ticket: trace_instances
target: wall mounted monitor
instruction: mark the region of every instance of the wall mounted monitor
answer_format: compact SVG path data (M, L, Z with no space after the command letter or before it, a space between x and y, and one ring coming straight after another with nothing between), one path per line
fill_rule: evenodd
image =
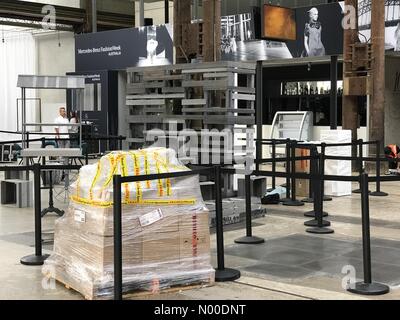
M295 10L293 9L277 6L269 5L265 4L263 8L262 31L262 38L271 40L286 41L292 40L292 41L296 40L296 17Z

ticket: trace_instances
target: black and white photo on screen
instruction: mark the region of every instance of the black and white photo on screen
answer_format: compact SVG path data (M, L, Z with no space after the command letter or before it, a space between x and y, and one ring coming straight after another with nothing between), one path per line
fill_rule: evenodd
M173 56L166 51L171 48L167 45L172 42L172 34L171 25L167 24L168 25L152 26L139 27L139 38L141 39L140 44L142 48L139 56L139 60L136 66L152 66L165 65L172 64L171 57Z
M388 51L400 51L400 0L393 0L389 1L385 1L385 49ZM371 0L358 0L358 22L360 33L360 42L370 42L371 36Z
M265 60L273 58L290 58L292 57L284 42L273 41L256 39L255 27L259 27L255 25L254 13L245 13L236 15L224 16L221 19L221 56L222 60L235 61L250 61Z

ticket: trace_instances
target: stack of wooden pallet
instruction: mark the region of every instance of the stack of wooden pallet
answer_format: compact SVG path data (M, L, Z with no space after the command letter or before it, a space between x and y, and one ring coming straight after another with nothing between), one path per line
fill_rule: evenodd
M129 117L126 119L129 125L130 130L127 141L131 143L132 148L142 147L145 142L145 136L148 131L152 129L159 129L166 130L169 122L178 122L183 123L178 118L173 116L175 101L181 101L185 96L184 90L181 86L183 76L175 71L173 67L169 66L161 67L145 67L131 68L127 70L128 76L126 104L129 109Z
M129 129L128 138L132 148L139 148L144 146L146 133L151 129L161 129L167 137L182 135L181 129L189 128L201 132L209 138L214 137L213 145L215 149L215 143L226 146L227 133L234 141L231 145L231 150L220 148L221 155L231 151L233 156L233 145L237 146L242 138L249 141L253 138L247 129L253 129L255 122L255 63L231 62L209 62L211 63L183 64L166 66L133 68L128 68L127 99L126 103L130 111L130 115L127 119ZM211 145L198 145L198 152L210 149ZM218 129L218 134L214 132L209 132L214 129Z

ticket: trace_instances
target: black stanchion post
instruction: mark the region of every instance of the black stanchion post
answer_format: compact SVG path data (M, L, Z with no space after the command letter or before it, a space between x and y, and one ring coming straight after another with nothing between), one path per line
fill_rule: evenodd
M360 177L361 192L362 202L362 227L363 249L363 264L364 282L360 282L350 285L350 288L347 289L349 292L364 295L380 295L388 293L390 291L389 287L383 284L377 283L372 282L371 259L370 234L369 200L368 173L363 173Z
M323 155L324 161L321 165L322 176L326 175L325 174L325 163L326 147L326 143L322 143L321 146L321 154ZM330 197L325 195L325 184L323 184L322 187L322 197L323 201L331 201L334 200Z
M291 145L291 141L292 140L288 139L286 141L286 186L285 184L286 190L286 198L284 198L280 200L282 202L291 201L291 196L290 192L291 188L290 179L290 171L291 163L290 159Z
M46 214L51 213L56 213L59 217L63 216L65 212L64 211L54 207L53 190L53 185L52 172L51 170L47 173L49 173L49 207L45 209L41 212L41 216L44 217Z
M314 146L310 149L310 158L311 156L310 164L310 168L309 189L309 197L305 199L302 200L303 202L308 203L314 203L314 180L316 180L312 178L312 175L316 174L316 167L315 169L316 161L313 159L316 159L318 152L317 153L317 148L318 147ZM315 211L311 211L304 214L305 217L315 217Z
M122 150L123 148L123 137L121 136L120 135L118 141L119 139L119 150Z
M216 196L215 194L216 214L216 229L217 251L217 266L215 276L215 281L219 282L223 282L232 281L239 279L241 275L239 270L225 268L224 255L224 248L223 225L222 197L221 168L217 165L214 172L215 180L215 188Z
M89 156L88 147L86 144L85 155L85 164L88 165L89 163Z
M276 141L275 139L271 141L272 150L271 155L273 160L272 163L272 178L271 176L272 183L272 187L266 191L271 192L276 189L276 175L275 177L276 169L276 161L275 163L276 157Z
M26 132L26 137L27 141L26 139L27 147L28 149L30 145L30 133L28 132Z
M34 203L35 225L35 255L32 255L24 257L20 260L21 264L31 266L36 266L43 265L44 261L50 256L48 255L42 255L42 237L41 214L41 189L40 185L41 165L37 163L33 165L34 177Z
M296 176L295 178L296 170L296 155L297 141L293 141L291 145L291 197L290 201L287 201L283 202L283 205L288 206L305 206L304 202L302 202L296 199Z
M311 173L310 182L310 200L313 200L309 203L314 203L315 186L316 182L315 177L313 180L312 176L318 174L318 161L316 161L318 154L317 148L316 146L311 148L310 155L312 160L310 160L310 175ZM315 203L314 206L314 210L305 213L304 215L305 217L314 218L316 219L315 208ZM329 215L325 212L323 212L323 217L327 217Z
M123 284L122 269L123 271L122 262L122 223L121 188L121 175L114 175L113 180L113 206L114 240L114 300L122 300L123 296L123 292L122 290Z
M245 179L245 189L246 211L246 236L235 240L235 243L242 244L260 244L265 242L264 239L254 236L253 237L252 230L252 218L251 197L251 176L246 174Z
M303 199L302 202L307 203L312 203L314 202L313 189L313 181L310 176L309 183L309 194L308 198ZM316 146L314 149L314 147L310 149L310 156L313 157L313 152L315 157L316 153ZM312 174L314 168L313 167L313 161L310 160L310 174ZM315 216L315 214L310 215L313 216Z
M360 177L362 175L364 170L363 169L363 140L361 139L359 140L358 141L358 169ZM361 184L359 184L359 189L353 190L353 193L358 194L362 193L361 192Z
M324 183L323 168L325 160L324 154L321 153L315 161L317 162L316 167L317 168L314 183L315 188L314 197L314 208L315 216L316 220L313 220L304 224L307 226L313 226L305 231L314 234L330 234L335 232L331 229L325 227L330 225L330 223L323 220L323 185Z
M380 160L381 153L380 155L381 147L381 143L382 142L378 141L376 143L376 191L371 193L370 195L372 196L383 197L388 196L388 193L384 192L381 191L381 158Z

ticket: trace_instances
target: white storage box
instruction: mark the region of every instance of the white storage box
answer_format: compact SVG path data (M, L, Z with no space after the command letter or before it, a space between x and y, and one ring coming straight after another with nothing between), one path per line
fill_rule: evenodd
M325 175L351 176L352 172L351 161L335 160L326 160L325 165ZM324 142L328 144L345 143L351 143L352 135L350 130L321 130L321 142ZM327 181L325 184L325 194L332 196L347 196L352 194L352 186L351 182L333 181ZM326 147L326 155L331 156L347 156L351 157L351 146L344 146L339 147Z

